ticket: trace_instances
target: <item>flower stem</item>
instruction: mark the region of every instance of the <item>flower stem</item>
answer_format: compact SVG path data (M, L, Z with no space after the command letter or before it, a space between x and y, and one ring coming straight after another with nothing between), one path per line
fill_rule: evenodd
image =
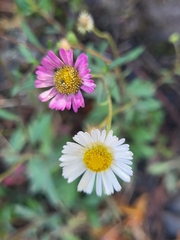
M72 47L75 49L79 49L84 51L102 60L103 61L108 65L111 63L111 60L105 57L105 56L94 50L86 47L82 44L77 44L79 45L73 45Z
M94 27L93 31L95 35L97 35L99 37L107 40L111 48L113 55L115 59L119 57L118 49L114 40L112 36L107 32L102 32L98 29ZM121 101L123 104L124 100L123 100L124 98L124 88L125 90L124 78L122 72L120 68L115 68L114 70L117 78L119 87L119 92L121 97Z
M112 109L112 102L110 94L109 89L103 77L104 76L101 76L101 80L105 89L107 96L107 100L109 109L108 110L107 125L107 134L111 129L111 125L113 113L112 115L113 112Z
M98 37L106 39L109 43L110 46L112 50L112 52L115 58L118 58L119 56L118 54L118 50L116 45L111 35L107 32L102 32L98 29L94 27L93 31L95 35L99 36Z

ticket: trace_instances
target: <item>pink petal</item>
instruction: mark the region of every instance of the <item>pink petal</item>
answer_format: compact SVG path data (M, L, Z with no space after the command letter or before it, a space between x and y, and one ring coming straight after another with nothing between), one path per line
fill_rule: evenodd
M55 68L53 69L57 69L60 68L59 64L58 64L55 62L47 55L44 59L50 64Z
M85 106L84 101L84 99L82 95L81 91L77 91L79 92L73 96L72 99L72 104L74 112L78 112L77 111L79 107L84 107Z
M89 93L93 93L94 92L94 88L93 87L89 87L84 85L80 87L82 88L81 89L86 92Z
M88 73L89 75L89 72L92 70L88 69L84 70L86 69L80 69L80 67L78 71L81 78L85 77Z
M56 110L60 110L63 111L65 109L66 105L66 95L62 96L64 97L60 96L57 96L56 99L57 100L55 108Z
M48 56L49 56L51 60L55 62L58 68L62 66L63 64L63 63L52 51L48 51Z
M68 61L68 65L73 66L73 51L71 50L67 50L66 53L67 59Z
M59 50L59 53L62 59L66 66L67 64L68 66L68 58L66 52L66 50L62 48L62 49Z
M50 70L42 66L38 66L37 69L39 71L43 73L52 74L53 76L54 72L53 70Z
M42 62L40 63L42 64L44 68L51 70L53 70L57 68L56 65L57 67L57 65L53 63L50 59L46 58L43 58Z
M80 90L77 95L78 95L78 97L80 104L81 107L85 107L84 99Z
M54 76L47 76L41 75L37 75L37 79L41 81L53 81L54 80Z
M52 99L49 103L49 108L54 109L55 109L57 101L55 96L53 99L52 97Z
M88 63L83 63L83 65L82 63L78 69L85 69L83 70L87 69L88 65Z
M72 95L69 95L66 100L66 109L70 110L71 107Z
M83 80L83 85L91 87L94 87L95 89L96 85L92 79L88 80L84 80L84 77Z
M78 110L78 106L77 108L76 101L75 103L73 98L72 100L72 105L74 112L77 112Z
M38 75L46 77L46 76L49 77L53 77L55 75L53 73L49 74L51 73L47 73L37 70L35 73Z
M91 79L92 78L92 74L85 74L87 75L82 78L84 79Z
M45 88L51 86L55 85L54 84L53 81L46 81L36 80L35 83L35 87L38 88Z
M54 87L50 89L46 91L45 91L39 95L39 98L42 102L46 102L47 101L53 97L58 93L56 89Z
M86 54L82 53L83 54L80 54L76 60L74 67L79 69L80 66L86 64L88 64L88 56Z

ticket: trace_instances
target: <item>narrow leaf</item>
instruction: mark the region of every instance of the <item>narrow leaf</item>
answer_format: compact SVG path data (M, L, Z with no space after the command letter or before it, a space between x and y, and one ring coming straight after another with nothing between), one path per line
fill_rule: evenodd
M26 36L29 41L30 42L34 45L38 47L40 47L41 46L38 40L32 31L29 27L25 22L22 22L21 26Z
M0 118L1 118L13 121L20 121L20 118L16 115L12 113L11 112L4 109L0 109Z
M140 46L141 47L138 47L130 51L130 52L119 58L118 58L110 64L109 69L110 67L110 70L115 68L116 67L121 66L129 62L133 61L139 57L144 51L144 47Z
M36 59L34 58L30 50L26 47L22 45L19 45L18 48L23 57L27 60L28 63L32 63L35 64L36 63Z

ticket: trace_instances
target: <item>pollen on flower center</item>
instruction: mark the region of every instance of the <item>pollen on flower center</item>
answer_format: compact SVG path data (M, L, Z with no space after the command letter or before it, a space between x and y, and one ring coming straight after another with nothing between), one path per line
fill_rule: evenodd
M107 170L110 166L112 162L113 158L113 156L109 149L105 146L101 144L97 144L86 150L83 157L83 161L88 169L95 172L99 172Z
M79 75L77 70L74 68L70 66L63 66L55 72L54 79L54 83L55 87L60 93L65 94L74 94L78 92L82 84L82 81Z

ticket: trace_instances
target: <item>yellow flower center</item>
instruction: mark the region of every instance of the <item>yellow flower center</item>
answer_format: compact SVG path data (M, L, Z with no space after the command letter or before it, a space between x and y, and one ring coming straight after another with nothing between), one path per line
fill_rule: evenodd
M110 166L113 160L113 155L111 152L110 147L108 150L108 147L101 144L99 144L92 146L93 147L87 149L84 154L83 161L88 169L95 172L99 172L107 170Z
M54 83L55 87L60 93L65 94L74 94L78 92L82 84L82 81L78 73L78 71L74 68L70 66L63 66L55 72L54 79Z

